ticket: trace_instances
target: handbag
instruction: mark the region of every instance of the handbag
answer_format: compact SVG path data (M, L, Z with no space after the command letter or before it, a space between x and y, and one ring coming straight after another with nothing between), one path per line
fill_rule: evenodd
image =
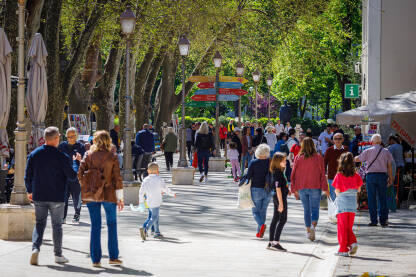
M359 170L358 173L363 180L366 180L366 177L368 173L368 171L377 159L379 155L383 149L382 147L381 147L376 157L371 163L369 166L366 166L362 165Z
M103 174L104 170L102 167L98 168L89 168L85 171L84 171L82 176L80 180L81 186L81 198L83 202L104 202L104 188L112 185L106 183L105 178ZM87 155L86 159L87 165L92 162L87 162L87 161L91 159L89 155ZM104 161L108 158L109 154L106 154Z
M238 200L238 207L241 209L250 209L254 207L256 207L255 206L252 200L251 191L251 181L248 182L239 187Z

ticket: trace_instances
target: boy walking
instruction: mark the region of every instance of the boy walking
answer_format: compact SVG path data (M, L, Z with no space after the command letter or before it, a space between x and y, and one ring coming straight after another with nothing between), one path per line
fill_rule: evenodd
M154 238L159 239L163 238L160 232L159 227L159 211L163 201L162 196L165 192L168 195L176 197L176 194L171 191L167 186L163 179L159 175L159 168L157 163L153 162L148 165L148 175L143 181L139 194L139 202L141 207L144 208L144 197L146 194L146 201L149 208L149 214L148 218L144 223L142 228L140 228L140 234L142 239L146 240L147 231L154 225L155 230L155 234Z

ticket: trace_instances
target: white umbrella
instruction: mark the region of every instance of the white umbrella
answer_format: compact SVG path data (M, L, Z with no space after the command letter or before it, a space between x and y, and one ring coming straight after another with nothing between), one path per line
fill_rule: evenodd
M6 128L9 116L11 99L11 57L12 49L3 28L0 28L0 156L4 156L8 157L9 155L8 138Z
M28 113L32 123L31 140L29 144L30 151L43 144L44 144L43 132L45 128L44 122L46 115L48 99L46 64L47 51L41 33L36 33L32 41L29 51L29 58L31 59L30 66L30 70L28 76L28 82L26 104Z
M391 128L401 135L401 137L407 141L412 147L416 147L416 125L413 120L416 118L416 92L409 92L383 99L374 103L341 113L336 116L336 120L338 124L350 125L355 124L363 124L370 121L375 122L379 122L382 124L389 124Z

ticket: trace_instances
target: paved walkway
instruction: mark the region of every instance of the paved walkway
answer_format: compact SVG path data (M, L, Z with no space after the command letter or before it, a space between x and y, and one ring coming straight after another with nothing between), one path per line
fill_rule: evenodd
M167 198L161 210L160 227L166 239L159 241L151 239L141 243L138 230L147 214L130 211L129 206L118 215L118 227L120 255L124 263L124 267L111 267L107 264L106 233L106 226L103 225L102 243L104 257L102 261L103 269L92 268L89 256L89 217L86 207L82 208L80 225L64 224L64 254L71 262L65 265L57 265L53 261L50 221L45 234L45 244L41 247L40 266L35 267L29 265L31 242L22 242L0 241L0 276L14 277L37 276L88 276L92 274L103 276L126 276L130 275L145 276L301 276L333 276L335 272L341 276L350 272L367 271L357 267L357 271L339 271L344 267L336 268L338 260L334 253L337 249L335 225L328 223L326 213L322 209L317 234L317 240L313 243L306 239L303 221L303 211L301 203L293 198L288 200L289 210L288 221L282 235L282 245L288 249L288 253L273 252L265 249L267 241L255 238L256 226L250 210L240 210L236 207L238 186L228 177L229 170L225 173L210 173L208 184L199 184L196 179L195 186L172 186L178 198ZM161 176L170 183L170 173L164 170L164 158L158 158L162 168ZM367 260L355 259L341 260L339 264L363 262ZM360 255L365 252L364 237L360 237ZM383 261L391 258L374 257L376 263L381 265ZM272 215L272 203L269 207L267 224L269 225ZM412 226L404 222L400 226L406 227L409 234ZM391 239L388 246L395 247L395 239ZM395 232L392 228L377 232ZM413 245L407 245L408 249L415 249L413 240ZM71 218L73 210L71 206L68 218ZM401 241L404 246L406 242L397 237L397 241ZM372 263L371 259L366 261Z

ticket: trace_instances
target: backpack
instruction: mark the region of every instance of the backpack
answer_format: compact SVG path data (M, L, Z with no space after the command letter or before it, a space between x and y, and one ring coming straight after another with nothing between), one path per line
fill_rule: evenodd
M202 134L199 139L200 139L200 147L204 149L208 149L211 148L212 144L211 135L206 136L202 136Z
M287 143L283 143L285 144L280 145L280 152L286 153L286 155L289 155L289 151L290 153Z
M106 184L105 178L103 174L104 170L103 168L93 168L88 166L92 164L90 155L86 154L85 161L87 164L87 170L83 172L81 179L80 177L81 189L81 198L83 202L104 202L104 188L110 184ZM107 154L104 160L105 160L110 156Z

